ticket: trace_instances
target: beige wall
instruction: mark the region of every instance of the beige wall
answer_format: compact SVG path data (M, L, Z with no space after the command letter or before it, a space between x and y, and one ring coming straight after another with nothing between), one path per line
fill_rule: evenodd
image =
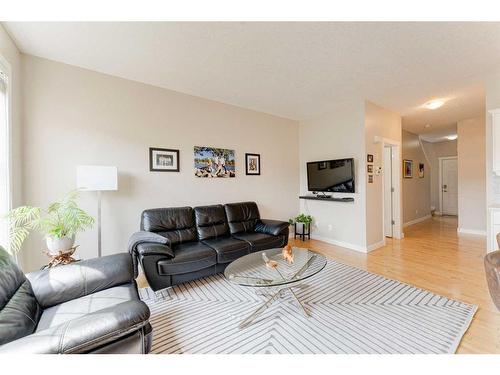
M339 196L351 196L355 199L353 203L301 200L300 205L301 212L312 215L314 219L312 237L334 244L360 251L366 251L365 200L364 123L364 100L360 98L352 98L344 102L332 104L330 113L313 120L305 121L300 123L299 143L300 157L300 191L302 195L311 194L307 189L306 162L313 161L346 158L355 158L355 164L356 194L333 194Z
M439 185L439 157L448 157L457 156L457 140L451 140L453 141L433 142L434 143L422 141L422 146L429 164L426 173L429 173L430 177L431 201L431 206L439 213L439 197L441 189Z
M402 158L413 161L413 178L403 178L402 184L403 198L403 222L406 224L424 217L430 214L431 199L430 194L430 176L428 172L428 164L418 136L403 129L402 136ZM424 178L419 178L418 173L418 167L419 163L424 163Z
M486 163L485 144L486 140L485 117L462 120L457 124L458 136L458 227L460 231L486 233Z
M382 166L383 156L383 144L380 142L375 142L375 137L380 137L394 141L396 143L401 143L402 130L401 125L401 116L375 104L367 101L365 104L365 132L366 154L370 154L374 155L374 167ZM366 209L367 245L369 248L376 245L381 245L385 237L383 232L384 222L383 213L384 213L383 190L383 174L377 175L374 174L374 180L372 184L366 184ZM366 167L362 177L367 179Z
M23 55L24 123L23 154L24 184L24 203L45 206L75 187L76 166L84 164L115 165L119 171L119 191L103 193L103 254L126 251L127 241L131 233L139 229L140 212L146 208L220 203L249 200L257 200L263 217L286 220L298 213L298 124L293 121L158 88L30 56ZM237 177L233 179L196 179L193 173L193 149L194 145L202 145L229 148L236 150ZM149 172L147 149L151 146L180 149L180 173ZM28 242L24 252L27 270L35 269L47 260L41 253L43 242L38 235ZM96 255L96 229L78 235L79 257L88 258ZM262 167L261 176L245 176L244 152L261 153ZM96 194L88 192L81 195L81 206L95 216L96 212Z

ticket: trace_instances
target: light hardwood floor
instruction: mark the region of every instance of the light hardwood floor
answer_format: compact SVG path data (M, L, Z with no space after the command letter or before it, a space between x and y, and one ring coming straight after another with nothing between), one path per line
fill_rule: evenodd
M405 237L402 241L388 239L387 245L367 254L356 252L315 240L305 241L291 240L296 246L307 247L336 260L386 277L402 281L447 297L478 305L478 310L456 353L500 353L500 313L496 309L489 296L483 266L483 258L486 252L486 238L481 236L457 234L457 219L452 217L435 217L404 229Z

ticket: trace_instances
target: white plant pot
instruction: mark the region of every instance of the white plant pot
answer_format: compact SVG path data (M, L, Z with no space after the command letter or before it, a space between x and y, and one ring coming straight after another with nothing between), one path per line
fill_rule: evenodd
M307 227L305 223L298 223L300 222L296 223L296 234L303 234L307 231L306 230Z
M59 255L60 252L66 252L74 246L75 238L74 234L72 237L69 237L55 238L47 236L46 238L46 242L49 253L51 255L56 256L54 255Z

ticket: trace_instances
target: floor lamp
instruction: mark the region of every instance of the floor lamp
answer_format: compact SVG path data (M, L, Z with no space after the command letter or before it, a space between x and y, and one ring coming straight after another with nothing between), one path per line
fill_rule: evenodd
M96 191L98 198L98 213L97 217L98 225L98 257L102 257L101 236L101 191L114 191L118 190L117 167L111 166L77 166L77 188L84 191Z

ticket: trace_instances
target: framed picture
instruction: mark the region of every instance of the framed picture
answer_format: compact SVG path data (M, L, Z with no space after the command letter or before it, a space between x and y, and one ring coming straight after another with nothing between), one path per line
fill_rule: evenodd
M374 158L372 154L367 154L367 162L369 163L373 163Z
M424 178L424 163L419 163L419 167L418 172L419 178Z
M245 155L246 171L246 175L260 175L260 169L261 171L260 164L260 154L254 154L246 153Z
M370 174L368 176L368 183L373 183L373 176L374 175Z
M234 150L210 147L202 146L194 146L194 172L196 177L203 178L231 178L235 177L235 154Z
M373 173L373 165L367 165L367 172L369 173Z
M403 160L403 177L406 178L412 178L413 176L413 161L411 160Z
M179 172L179 150L168 149L158 148L149 148L149 157L150 171L167 172Z

